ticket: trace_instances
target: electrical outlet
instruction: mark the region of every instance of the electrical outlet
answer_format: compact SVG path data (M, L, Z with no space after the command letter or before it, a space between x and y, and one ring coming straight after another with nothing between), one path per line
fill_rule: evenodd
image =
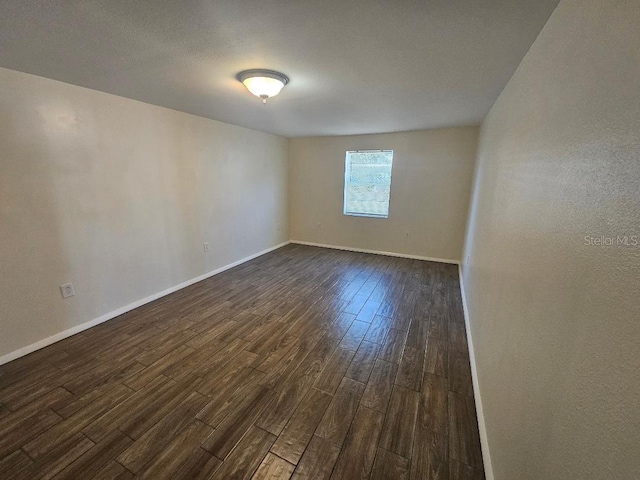
M210 250L209 244L208 242L204 242L203 245L204 252L209 252Z
M75 295L75 291L73 286L71 282L66 284L60 285L60 290L63 298L67 298L71 297Z
M466 264L469 264L470 260L470 255L467 255L466 258Z

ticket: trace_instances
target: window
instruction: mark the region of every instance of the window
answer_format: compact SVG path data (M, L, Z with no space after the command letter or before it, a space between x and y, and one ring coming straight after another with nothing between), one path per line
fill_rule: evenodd
M343 214L348 215L387 218L389 213L389 208L393 151L389 150L363 150L361 151L347 151L345 165L344 208Z

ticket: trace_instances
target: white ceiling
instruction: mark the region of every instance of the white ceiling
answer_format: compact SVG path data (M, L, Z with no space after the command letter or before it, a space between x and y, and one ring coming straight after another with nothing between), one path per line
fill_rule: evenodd
M0 4L0 66L47 77L287 137L373 133L480 124L559 1L556 0L122 0L3 0ZM236 73L249 67L280 70L291 78L290 84L265 106L235 79Z

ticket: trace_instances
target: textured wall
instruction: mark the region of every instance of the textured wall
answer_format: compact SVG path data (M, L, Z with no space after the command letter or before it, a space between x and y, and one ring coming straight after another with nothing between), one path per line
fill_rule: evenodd
M502 480L638 479L640 469L640 246L632 246L635 234L640 243L640 3L636 0L563 0L483 123L465 253L471 260L463 268L480 389L495 479ZM600 236L613 237L613 245L598 246ZM628 235L627 245L617 243L616 237Z
M460 260L468 209L478 133L478 127L466 127L375 135L327 137L295 139L290 140L291 239L318 243L454 260ZM394 149L389 218L385 219L348 216L343 215L343 195L346 151L360 149Z
M0 68L0 300L0 356L87 321L138 300L288 240L288 179L287 139L277 137L26 74ZM63 301L57 285L73 281L77 296ZM210 242L211 253L203 253L204 241Z

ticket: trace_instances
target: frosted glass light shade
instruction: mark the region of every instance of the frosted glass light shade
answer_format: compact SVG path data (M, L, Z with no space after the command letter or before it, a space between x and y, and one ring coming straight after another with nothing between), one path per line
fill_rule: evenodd
M237 79L242 82L249 91L254 95L262 99L265 104L267 99L277 95L288 82L289 80L286 76L278 72L267 70L249 70L238 73Z
M251 93L258 97L266 96L267 97L271 97L278 94L285 85L279 80L267 77L253 77L251 78L247 78L243 83Z

